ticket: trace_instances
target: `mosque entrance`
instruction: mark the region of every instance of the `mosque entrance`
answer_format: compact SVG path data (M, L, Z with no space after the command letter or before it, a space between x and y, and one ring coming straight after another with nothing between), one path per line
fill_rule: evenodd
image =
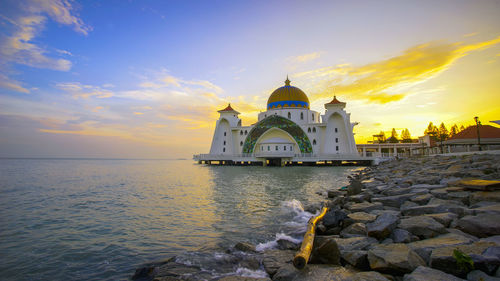
M281 162L282 164L282 159L280 158L266 158L267 166L276 166L280 167L282 165Z

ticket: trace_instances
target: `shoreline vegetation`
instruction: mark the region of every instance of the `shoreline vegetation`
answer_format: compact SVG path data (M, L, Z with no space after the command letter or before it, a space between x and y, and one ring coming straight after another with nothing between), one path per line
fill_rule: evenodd
M303 270L298 270L291 263L300 245L297 240L284 238L276 240L275 247L263 249L247 242L241 242L226 250L222 259L215 259L205 268L180 261L174 257L164 261L148 264L136 270L132 280L176 281L181 280L263 281L268 280L403 280L407 281L434 280L500 280L500 272L500 154L471 154L462 155L409 158L390 161L355 172L349 177L350 183L346 189L329 190L323 194L329 210L317 227L311 258ZM318 214L323 202L303 208L308 212ZM216 275L212 272L224 272L234 272Z

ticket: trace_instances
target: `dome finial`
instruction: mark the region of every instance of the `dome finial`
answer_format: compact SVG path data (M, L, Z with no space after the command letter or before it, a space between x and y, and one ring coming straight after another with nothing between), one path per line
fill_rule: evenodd
M290 82L291 82L288 77L288 73L287 75L287 79L286 77L285 84L286 86L290 86Z

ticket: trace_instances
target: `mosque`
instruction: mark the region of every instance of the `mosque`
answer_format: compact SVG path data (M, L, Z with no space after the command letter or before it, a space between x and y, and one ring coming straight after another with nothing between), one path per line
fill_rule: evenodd
M332 101L325 104L325 112L322 116L319 112L310 109L310 103L306 94L299 88L291 85L291 81L287 77L285 85L274 90L268 99L266 111L258 114L258 123L248 126L243 126L238 112L229 104L226 108L219 110L220 116L216 122L216 126L209 154L194 155L194 159L200 163L230 165L275 165L279 166L290 165L312 165L316 164L335 165L346 163L369 164L370 159L359 156L353 134L353 128L357 123L351 123L350 116L345 110L346 103L340 101L334 96Z

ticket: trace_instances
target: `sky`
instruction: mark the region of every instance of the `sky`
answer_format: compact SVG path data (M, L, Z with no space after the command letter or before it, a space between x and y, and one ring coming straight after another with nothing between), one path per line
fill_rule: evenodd
M472 126L477 115L483 124L498 126L488 121L500 119L500 1L421 0L417 1L169 1L132 1L0 0L0 157L157 158L189 158L196 153L208 153L219 110L230 104L239 112L245 126L255 123L259 112L265 111L268 97L289 76L293 86L301 88L308 96L313 110L324 112L324 104L335 96L344 102L353 122L359 122L354 131L357 143L366 143L375 134L408 128L413 138L421 136L429 123Z

